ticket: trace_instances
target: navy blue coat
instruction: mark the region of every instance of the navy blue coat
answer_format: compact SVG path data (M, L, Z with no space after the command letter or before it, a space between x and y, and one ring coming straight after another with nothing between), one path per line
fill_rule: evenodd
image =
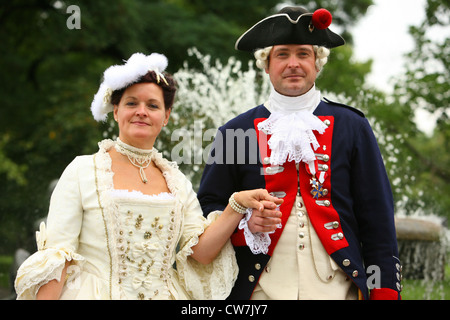
M311 194L310 175L305 166L301 164L300 177L300 190L312 223L327 252L357 286L363 299L399 299L401 289L400 278L401 266L399 261L395 228L392 192L381 155L371 127L362 113L356 109L327 100L320 103L314 113L329 126L324 135L316 134L320 146L315 152L322 156L317 162L322 171L326 171L326 178L323 186L327 192L315 197ZM270 151L261 137L265 134L257 131L256 124L269 117L270 113L264 106L260 105L234 118L220 128L212 147L210 157L203 173L198 195L205 216L215 210L224 210L232 193L236 191L264 188L270 191L282 191L287 194L281 210L284 217L289 217L297 190L297 171L293 163L284 163L283 172L273 174L266 171L269 166L264 160ZM279 229L271 236L272 244L268 254L253 255L246 245L241 230L236 230L232 238L239 267L239 275L229 299L249 299L265 266L269 260L283 229Z

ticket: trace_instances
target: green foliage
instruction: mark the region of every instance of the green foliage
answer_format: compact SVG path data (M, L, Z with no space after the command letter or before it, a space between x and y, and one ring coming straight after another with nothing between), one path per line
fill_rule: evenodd
M319 89L323 90L347 97L352 97L355 99L360 96L365 94L364 90L365 78L370 72L372 63L370 60L365 62L357 62L353 61L353 50L351 46L342 46L332 50L329 60L322 72L317 79L316 84ZM364 106L358 106L359 109Z
M450 130L450 94L449 73L450 42L449 33L445 32L450 24L450 5L448 1L428 0L426 10L427 19L419 25L410 27L410 33L415 41L415 48L407 56L406 73L396 84L394 94L395 108L403 111L403 117L396 119L386 119L390 123L391 131L401 132L405 138L401 151L409 157L410 161L404 163L409 170L404 169L402 175L397 176L407 184L406 195L408 199L407 208L411 211L421 211L435 214L446 217L450 217L450 201L448 197L450 190L450 170L448 166L450 162L449 146ZM430 136L418 131L416 126L412 122L412 116L419 110L426 110L437 118L433 132ZM433 33L440 33L445 36L437 37ZM419 118L417 122L427 121Z

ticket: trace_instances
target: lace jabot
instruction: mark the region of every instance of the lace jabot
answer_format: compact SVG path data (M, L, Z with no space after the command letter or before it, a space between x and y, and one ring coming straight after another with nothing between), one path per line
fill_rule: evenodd
M279 94L272 86L271 93L266 106L271 113L268 119L258 124L258 129L263 131L271 136L268 142L271 153L270 161L272 165L281 165L286 161L290 161L310 163L316 159L313 151L319 147L319 145L313 131L318 131L321 135L327 127L322 121L313 114L314 111L320 102L320 91L316 90L314 85L305 95L294 97L290 97Z

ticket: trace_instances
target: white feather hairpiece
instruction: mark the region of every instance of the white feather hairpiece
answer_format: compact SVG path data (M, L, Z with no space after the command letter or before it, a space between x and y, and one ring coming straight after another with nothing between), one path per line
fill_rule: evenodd
M104 72L103 79L98 91L95 95L91 107L91 111L95 120L98 121L106 121L108 113L112 111L114 107L111 103L111 96L114 91L127 87L135 82L149 71L153 71L157 74L158 84L161 78L167 85L167 82L162 72L168 67L168 60L164 55L157 53L152 53L151 55L147 56L141 53L134 53L124 65L115 65L110 67Z

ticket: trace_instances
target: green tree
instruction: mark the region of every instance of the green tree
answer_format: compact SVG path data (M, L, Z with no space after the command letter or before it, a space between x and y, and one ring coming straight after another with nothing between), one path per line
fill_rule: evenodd
M410 33L416 43L414 49L406 55L405 73L395 79L394 94L388 94L363 85L361 90L354 95L347 95L350 104L362 108L374 127L392 185L397 212L407 214L420 213L433 214L448 218L450 214L450 200L448 196L450 189L450 171L448 167L450 160L449 149L450 127L449 117L450 113L449 56L450 41L448 32L450 11L449 2L440 0L427 0L426 19L419 26L410 26ZM418 110L426 110L435 116L437 122L428 124L435 127L433 134L429 136L418 129L417 121L426 121L416 117ZM436 33L439 33L445 37L436 37Z
M397 83L394 96L398 104L410 118L419 110L423 109L434 115L437 121L428 125L435 127L431 137L418 131L413 124L409 129L401 125L401 119L392 125L405 135L405 139L402 151L406 153L411 157L410 166L409 178L414 177L413 181L405 182L409 185L407 206L411 211L419 210L437 214L449 218L450 214L450 200L448 196L450 192L450 171L449 167L450 159L449 149L450 133L450 86L449 82L450 48L450 2L441 0L428 0L425 10L426 18L419 26L410 26L410 32L415 42L415 47L406 57L406 73Z

